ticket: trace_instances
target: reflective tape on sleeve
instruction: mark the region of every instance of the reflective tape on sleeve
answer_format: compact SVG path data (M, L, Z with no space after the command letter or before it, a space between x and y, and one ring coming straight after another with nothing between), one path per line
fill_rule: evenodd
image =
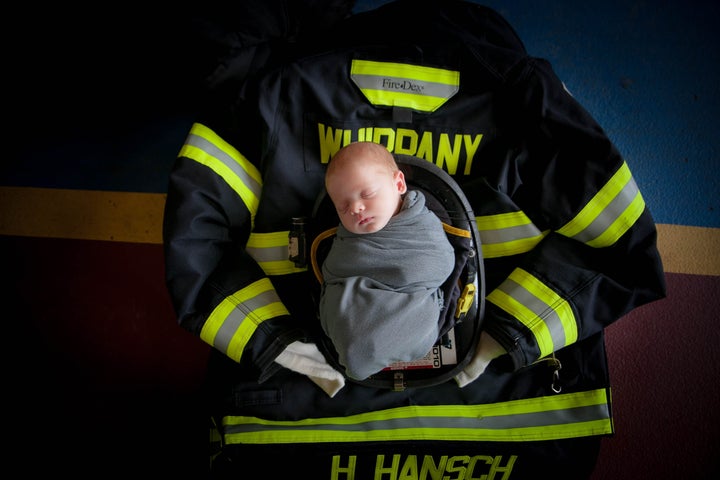
M578 333L576 319L569 303L537 278L524 270L516 268L501 285L487 295L487 300L511 315L528 328L535 338L540 350L540 357L546 356L559 349L576 341Z
M272 420L246 416L228 416L223 419L224 440L228 444L256 444L366 442L414 440L445 441L487 441L518 442L562 439L611 434L613 429L610 413L608 393L604 388L598 390L480 405L455 405L407 406L341 417L313 418L291 421Z
M258 208L262 185L261 176L257 168L233 147L208 128L196 122L192 127L179 155L189 158L210 168L225 180L228 185L238 194L250 212L253 223Z
M522 211L475 217L481 239L483 258L494 258L514 255L524 253L531 250L546 236L548 232L541 232Z
M245 250L250 254L267 275L283 275L307 271L307 268L299 268L295 266L294 262L290 261L288 248L289 240L289 231L261 233L255 232L251 233Z
M627 165L624 161L622 166L600 190L571 221L558 230L560 234L573 238L593 247L607 247L612 245L632 226L642 213L645 207L645 203Z
M202 328L200 336L202 340L221 351L234 360L239 362L243 351L249 340L260 324L264 321L280 316L290 314L280 300L269 279L263 278L225 298L213 311Z

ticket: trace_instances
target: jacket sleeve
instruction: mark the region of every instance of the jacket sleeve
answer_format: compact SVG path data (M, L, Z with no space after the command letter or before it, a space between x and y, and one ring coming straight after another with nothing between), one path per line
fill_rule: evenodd
M531 59L524 73L508 91L509 104L513 104L514 139L501 168L484 179L482 188L471 189L477 197L482 189L500 201L488 202L476 197L478 226L489 279L484 329L509 352L516 369L528 365L562 348L594 335L636 307L665 296L665 279L657 246L655 224L627 164L601 128L565 88L545 60Z
M180 325L235 361L257 368L260 381L272 374L278 368L273 359L289 344L303 337L303 331L297 327L270 279L246 249L262 190L262 178L256 166L225 137L221 128L212 127L216 122L204 121L193 124L170 175L167 198L164 214L164 247L167 285ZM248 138L258 138L245 129ZM229 133L236 129L226 128Z

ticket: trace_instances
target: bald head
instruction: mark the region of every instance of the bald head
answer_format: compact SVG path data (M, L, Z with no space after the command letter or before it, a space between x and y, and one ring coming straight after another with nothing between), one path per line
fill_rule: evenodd
M328 178L335 174L338 170L346 168L356 164L361 164L367 167L378 167L385 168L391 174L398 170L398 168L394 158L385 146L372 142L354 142L342 148L334 155L329 164L326 173L326 185Z
M341 221L347 230L359 234L376 232L384 227L393 215L399 212L402 204L402 196L407 190L403 172L398 167L392 154L382 145L370 142L355 142L340 149L331 160L326 171L325 184L327 192L335 206Z

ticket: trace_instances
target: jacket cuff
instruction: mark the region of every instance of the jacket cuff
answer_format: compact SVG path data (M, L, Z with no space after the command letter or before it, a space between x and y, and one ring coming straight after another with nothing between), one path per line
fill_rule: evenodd
M274 360L292 343L299 340L307 340L306 333L299 329L293 329L278 336L257 359L257 365L260 371L258 382L261 383L265 382L278 372L283 367Z

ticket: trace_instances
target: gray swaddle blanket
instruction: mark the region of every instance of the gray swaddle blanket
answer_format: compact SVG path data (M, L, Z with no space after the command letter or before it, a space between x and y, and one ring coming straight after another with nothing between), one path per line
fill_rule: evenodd
M359 235L350 232L340 225L330 251L322 265L323 283L319 312L322 327L334 345L348 376L357 379L364 379L397 361L411 361L425 356L438 338L438 322L443 303L442 292L439 288L452 272L454 265L454 250L442 228L439 218L426 207L424 194L417 191L407 191L401 211L391 219L383 229L375 233Z

